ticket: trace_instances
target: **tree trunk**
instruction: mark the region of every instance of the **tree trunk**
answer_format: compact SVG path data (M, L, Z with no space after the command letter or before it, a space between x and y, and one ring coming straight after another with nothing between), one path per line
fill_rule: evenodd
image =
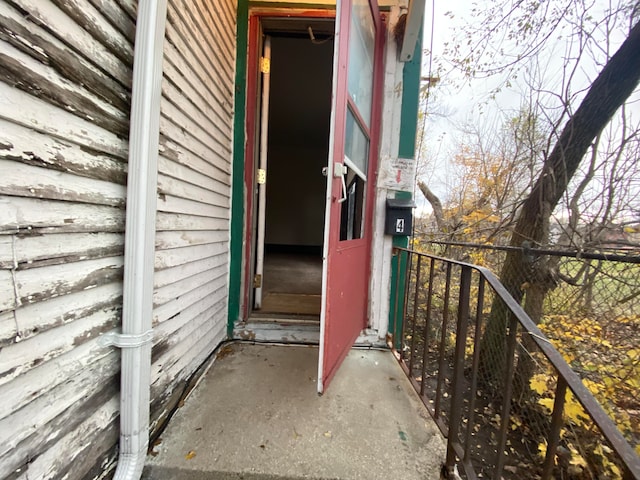
M443 208L440 200L429 188L423 181L419 181L418 186L420 190L429 203L431 204L436 222L438 228L441 233L445 233L447 229L446 224L444 218Z
M524 245L538 246L544 244L550 216L565 192L570 181L595 138L609 122L614 114L636 88L640 79L640 22L631 29L626 40L608 62L593 83L583 101L565 126L552 151L546 159L541 173L521 208L511 239L510 245L520 247ZM515 361L506 357L505 342L507 326L507 316L502 302L495 301L481 342L480 367L486 382L500 389L503 381L502 377L507 361ZM523 286L530 281L529 266L521 251L510 251L507 255L500 275L501 281L517 302L521 303L525 294Z

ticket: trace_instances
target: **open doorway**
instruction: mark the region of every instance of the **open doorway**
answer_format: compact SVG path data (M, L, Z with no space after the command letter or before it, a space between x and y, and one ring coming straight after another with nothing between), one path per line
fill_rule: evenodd
M261 290L254 300L251 317L257 320L279 318L315 322L319 321L322 301L322 259L325 219L326 178L323 174L329 154L329 142L332 84L334 19L296 18L262 18L263 39L268 39L270 62L269 73L267 125L262 129L266 132L266 181L262 209L258 198L257 215L264 215L264 240L256 243L254 257L257 263L261 247L265 256L263 266L255 265L256 271L261 271L256 284ZM256 218L256 229L260 220Z

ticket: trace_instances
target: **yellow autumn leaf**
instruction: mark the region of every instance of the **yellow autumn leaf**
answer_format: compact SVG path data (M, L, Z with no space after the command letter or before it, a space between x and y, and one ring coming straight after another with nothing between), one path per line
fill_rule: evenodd
M538 400L538 403L544 407L546 407L549 411L553 411L554 401L553 399L549 398L543 398Z
M185 459L187 460L191 460L192 459L196 456L196 452L192 450L185 455Z
M538 448L538 452L541 457L544 458L546 457L547 449L547 443L545 442L541 442L543 443L539 443Z
M547 375L541 374L535 374L530 380L530 386L531 390L541 395L547 390Z
M587 379L586 379L582 381L584 384L591 393L595 395L598 395L603 389L602 385L591 380Z
M571 397L566 399L564 413L567 418L572 421L576 424L581 425L583 424L585 420L589 418L585 412L582 406Z

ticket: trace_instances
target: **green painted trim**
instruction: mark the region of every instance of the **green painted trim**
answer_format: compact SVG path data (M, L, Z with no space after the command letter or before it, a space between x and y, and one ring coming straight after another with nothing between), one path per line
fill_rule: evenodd
M398 156L401 158L414 158L418 118L422 53L422 30L421 28L416 44L412 61L404 63L403 74L403 86L399 145Z
M233 162L232 171L231 213L230 234L230 263L229 268L228 303L227 336L232 337L235 324L240 318L240 304L242 288L243 241L244 233L244 183L245 135L246 84L249 14L249 0L239 0L237 10L236 63L234 113Z

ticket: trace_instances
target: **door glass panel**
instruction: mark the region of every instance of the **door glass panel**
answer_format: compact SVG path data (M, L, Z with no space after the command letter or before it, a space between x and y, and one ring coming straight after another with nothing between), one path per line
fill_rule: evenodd
M364 226L364 214L366 181L350 169L346 176L346 198L341 207L340 240L342 241L362 238Z
M353 0L351 12L351 27L349 37L348 93L351 99L355 104L367 127L370 127L373 78L375 39L375 26L368 0Z
M350 108L348 108L347 113L345 139L345 163L349 168L354 169L365 181L368 167L369 141L356 119Z

